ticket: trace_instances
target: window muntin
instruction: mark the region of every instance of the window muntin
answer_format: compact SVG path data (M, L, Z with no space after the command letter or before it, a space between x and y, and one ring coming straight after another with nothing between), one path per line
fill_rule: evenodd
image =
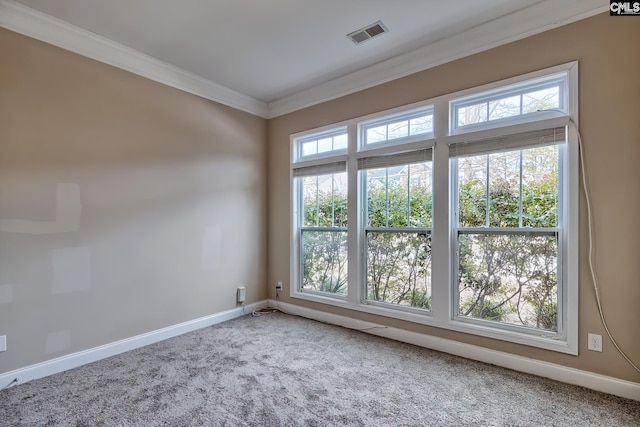
M423 139L433 135L433 107L427 107L416 111L381 119L376 120L361 124L360 134L363 147L369 147L376 146L386 143L401 143L418 138Z
M364 231L365 241L365 261L366 301L411 308L431 309L431 238L432 216L432 166L430 150L420 150L415 152L375 159L366 159L360 162L366 202L366 214ZM410 158L414 160L410 163L397 163Z
M456 264L458 283L454 290L456 294L456 313L459 317L503 324L556 333L560 332L561 306L559 299L562 286L559 270L559 240L561 231L559 221L560 190L559 183L561 147L556 144L515 150L474 155L455 159L453 163L457 174L456 198L458 209L458 222L455 235Z
M567 73L563 73L539 78L457 99L451 101L451 132L460 129L495 126L489 122L509 122L529 114L545 110L557 110L566 111L566 103L565 99L567 82Z

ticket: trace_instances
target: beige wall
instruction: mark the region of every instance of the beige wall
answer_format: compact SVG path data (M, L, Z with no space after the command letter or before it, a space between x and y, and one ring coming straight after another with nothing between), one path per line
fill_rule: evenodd
M0 334L7 335L8 351L0 354L0 373L236 307L235 288L243 283L247 288L247 303L266 298L266 272L266 120L200 98L0 28L0 269Z
M581 192L580 245L579 356L573 356L415 324L288 298L290 261L289 248L289 134L383 110L571 61L578 60L580 69L580 116L586 163L587 178L591 192L595 225L595 260L605 313L614 336L636 363L640 363L640 281L637 268L640 261L640 223L638 216L640 201L640 58L637 43L640 38L640 26L634 18L611 17L603 14L341 98L270 120L269 131L268 169L269 173L268 280L270 296L274 297L275 281L286 283L282 301L503 351L638 382L640 377L616 352L608 339L604 338L603 353L586 351L586 336L589 331L605 335L595 305L592 284L588 273L586 209Z

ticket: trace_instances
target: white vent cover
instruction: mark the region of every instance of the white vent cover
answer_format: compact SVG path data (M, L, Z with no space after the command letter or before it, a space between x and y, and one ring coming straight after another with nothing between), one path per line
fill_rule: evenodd
M359 44L374 37L384 33L388 32L388 30L380 20L376 22L356 31L346 35L356 44Z

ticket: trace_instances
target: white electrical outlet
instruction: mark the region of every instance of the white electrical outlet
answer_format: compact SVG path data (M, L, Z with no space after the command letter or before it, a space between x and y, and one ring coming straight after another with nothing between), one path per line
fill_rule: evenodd
M280 281L278 281L276 285L276 288L275 288L277 291L282 290L283 286L283 283Z
M593 334L589 333L588 336L588 350L602 352L602 336L597 334Z
M6 339L6 335L2 335L1 337L0 335L0 352L5 352L7 349Z

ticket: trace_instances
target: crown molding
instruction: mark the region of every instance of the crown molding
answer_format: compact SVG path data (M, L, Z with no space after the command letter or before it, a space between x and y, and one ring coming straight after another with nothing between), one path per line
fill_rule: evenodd
M0 0L0 26L10 30L70 51L181 90L264 118L268 116L267 104L263 102L213 82L195 74L115 42L111 40L10 0Z
M499 18L407 53L376 64L372 66L299 92L272 102L267 105L270 119L385 83L477 53L487 50L608 11L608 6L599 0L564 1L545 0L527 8Z
M10 0L0 0L0 26L16 32L161 83L264 118L273 118L382 84L421 71L586 18L607 11L608 7L599 0L566 1L544 0L525 9L499 18L468 30L366 68L274 101L268 104L165 62L63 21Z

